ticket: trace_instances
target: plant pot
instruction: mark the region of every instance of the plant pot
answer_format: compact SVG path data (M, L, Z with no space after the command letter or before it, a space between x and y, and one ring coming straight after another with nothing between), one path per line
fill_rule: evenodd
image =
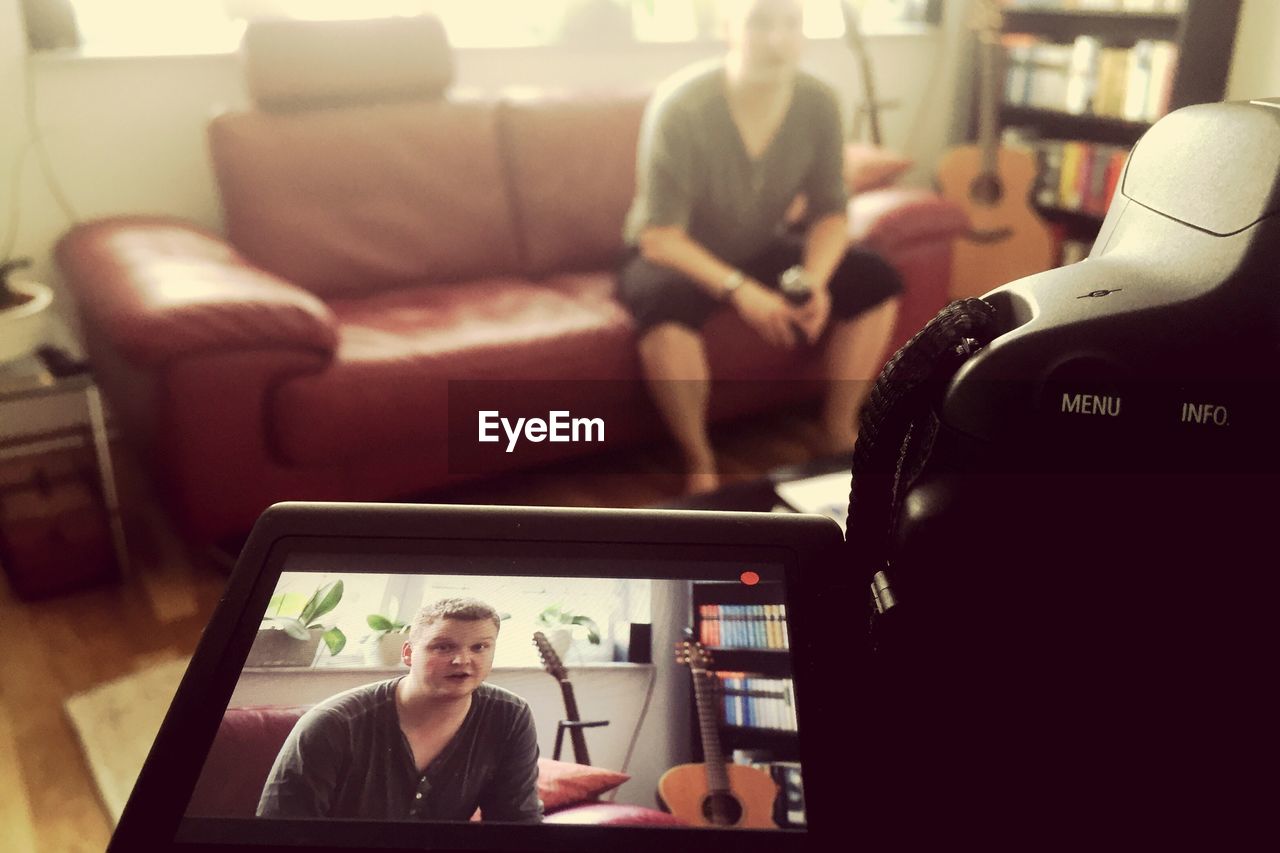
M18 302L7 307L0 307L0 363L24 358L45 341L46 329L53 293L49 287L40 283L10 279L9 287L17 296Z
M259 630L245 663L245 667L310 667L316 657L324 629L316 628L309 629L309 638L305 640L296 639L281 629L271 628Z
M559 628L548 631L546 635L550 645L562 662L565 662L567 654L573 643L573 633L572 629L566 628Z
M365 645L365 665L387 668L402 667L402 647L407 637L406 633L401 632L383 635Z

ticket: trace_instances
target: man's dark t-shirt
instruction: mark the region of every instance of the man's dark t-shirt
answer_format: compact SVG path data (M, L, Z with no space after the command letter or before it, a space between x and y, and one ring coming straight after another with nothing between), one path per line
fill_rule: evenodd
M481 684L472 695L471 706L458 732L421 774L399 725L396 704L397 678L349 690L319 704L302 716L284 743L262 792L256 814L263 817L319 817L385 820L468 820L479 806L486 821L540 822L543 810L536 789L538 749L533 719L527 704L515 694L490 684Z

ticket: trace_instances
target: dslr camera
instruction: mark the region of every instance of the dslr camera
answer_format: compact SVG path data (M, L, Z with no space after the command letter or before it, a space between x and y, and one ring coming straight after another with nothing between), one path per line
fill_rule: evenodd
M846 553L851 569L871 590L867 680L869 795L881 811L909 808L915 816L961 814L995 826L1018 815L1041 815L1041 827L1121 825L1166 829L1200 818L1223 830L1253 820L1276 759L1277 702L1270 682L1277 653L1277 402L1280 350L1280 100L1191 106L1163 118L1136 144L1091 255L1082 262L1012 282L977 299L954 302L889 363L872 394L856 450Z

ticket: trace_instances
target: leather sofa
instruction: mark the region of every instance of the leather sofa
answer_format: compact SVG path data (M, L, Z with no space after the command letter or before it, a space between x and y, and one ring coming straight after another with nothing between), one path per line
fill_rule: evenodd
M281 499L383 500L602 448L600 444L526 443L515 453L477 442L477 408L544 413L558 409L606 421L605 449L665 435L643 385L630 318L612 296L624 215L633 191L635 147L645 94L558 94L481 99L445 97L454 69L440 25L427 19L399 19L394 26L348 22L340 40L319 25L251 26L245 41L247 81L256 107L214 117L207 134L225 220L225 235L164 217L118 216L82 223L59 240L55 258L78 305L85 344L115 418L150 467L163 499L189 538L206 542L243 533L265 507ZM852 238L884 254L907 286L892 343L895 349L945 304L951 240L966 226L962 212L925 189L888 188L862 194L850 204ZM774 351L728 310L713 318L704 332L714 377L712 419L722 420L814 397L822 366L817 350Z
M189 816L212 818L254 817L260 795L275 759L289 733L306 708L302 706L256 706L227 709L186 809ZM584 771L581 778L591 777L590 768L540 759L539 789L548 823L607 825L684 825L669 813L641 806L601 802L590 792L591 782L558 784L550 779L554 776L565 777L565 769ZM609 774L613 786L627 777L620 774Z

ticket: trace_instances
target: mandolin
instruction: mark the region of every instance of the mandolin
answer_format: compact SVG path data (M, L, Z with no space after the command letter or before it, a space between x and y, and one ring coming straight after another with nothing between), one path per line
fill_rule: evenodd
M941 194L963 208L969 217L970 229L954 241L950 297L956 299L978 296L1008 282L1049 269L1054 265L1055 243L1052 233L1030 204L1030 197L1037 177L1038 165L1033 152L999 145L998 97L1002 84L1003 49L999 37L1003 16L990 0L981 0L975 8L978 17L974 24L979 30L979 143L953 148L943 155L936 173Z
M575 696L567 671L551 644L542 632L534 632L534 642L537 647L545 670L556 679L560 687L566 711L566 717L576 764L591 765L584 733L580 725L572 725L581 722ZM559 733L555 755L558 760L559 753Z
M777 828L772 816L778 788L769 773L758 768L725 763L719 737L720 718L719 705L713 694L715 677L707 671L711 660L708 652L698 642L686 641L676 645L676 662L688 665L692 676L705 762L679 765L665 772L658 782L659 797L672 814L693 826L712 827Z

